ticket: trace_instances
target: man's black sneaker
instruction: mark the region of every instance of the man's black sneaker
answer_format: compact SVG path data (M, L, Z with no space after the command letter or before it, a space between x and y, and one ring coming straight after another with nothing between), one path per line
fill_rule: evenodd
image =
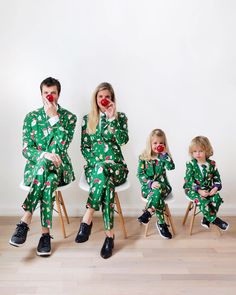
M9 241L10 244L16 247L18 247L24 244L26 240L28 231L29 231L29 227L28 226L25 222L21 221L18 223L16 229L14 233Z
M204 216L203 219L201 221L201 225L206 228L209 229L210 225L210 223Z
M49 233L45 233L44 235L43 233L39 241L39 243L37 249L37 255L42 256L50 256L51 254L51 238L52 238Z
M106 259L112 256L112 251L114 247L114 236L113 238L111 237L106 237L100 253L101 257L105 259Z
M137 220L141 223L143 224L147 224L150 220L152 216L151 213L147 210L145 210L143 214L139 217L138 218Z
M75 239L75 242L78 243L82 243L87 241L88 240L91 233L92 225L93 225L91 221L91 224L89 225L85 223L83 221L80 225L80 227L77 235Z
M160 224L157 222L156 225L157 228L159 233L163 238L170 239L172 238L172 234L169 231L168 227L166 223Z
M216 218L212 223L217 226L222 230L225 231L229 228L229 224L226 222L217 217Z

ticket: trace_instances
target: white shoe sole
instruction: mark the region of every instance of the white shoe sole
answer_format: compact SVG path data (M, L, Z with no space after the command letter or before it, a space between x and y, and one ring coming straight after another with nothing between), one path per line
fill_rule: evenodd
M171 239L173 237L170 238L163 236L161 232L160 231L159 227L158 226L156 222L156 227L160 235L163 239Z
M225 229L221 229L219 226L218 228L223 231L227 231L229 228L229 223L228 225Z
M15 247L19 247L23 246L24 242L23 244L19 244L15 243L10 240L9 239L9 244Z
M50 256L51 255L51 251L49 252L40 252L36 251L37 255L40 256Z
M207 229L210 229L210 225L209 228L205 223L204 225L201 221L201 226Z

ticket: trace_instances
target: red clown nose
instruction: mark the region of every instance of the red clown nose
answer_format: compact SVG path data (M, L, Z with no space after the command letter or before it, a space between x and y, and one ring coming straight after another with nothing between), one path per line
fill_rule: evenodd
M45 97L47 98L49 102L53 102L54 100L54 98L52 94L49 94Z
M157 151L160 153L164 151L164 146L163 145L159 145L157 148Z
M109 104L109 100L107 100L106 98L101 100L101 105L105 107Z

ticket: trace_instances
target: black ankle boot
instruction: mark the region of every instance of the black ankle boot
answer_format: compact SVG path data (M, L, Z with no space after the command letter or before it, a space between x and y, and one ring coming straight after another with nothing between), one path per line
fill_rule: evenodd
M100 253L102 258L106 259L112 256L112 251L114 247L114 236L113 238L111 237L106 237Z
M77 235L75 239L75 242L78 243L82 243L87 241L88 240L91 233L92 225L92 221L90 225L87 224L83 222L80 225L80 227Z

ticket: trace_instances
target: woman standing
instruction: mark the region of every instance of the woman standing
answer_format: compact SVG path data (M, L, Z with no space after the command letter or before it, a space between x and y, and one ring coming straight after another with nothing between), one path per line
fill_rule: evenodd
M111 85L105 82L96 87L92 100L92 107L90 113L83 118L81 144L81 151L87 163L84 168L87 181L90 185L89 196L86 206L87 209L80 225L79 231L75 240L78 243L86 242L89 238L92 227L92 220L94 212L99 210L101 205L102 210L106 237L101 250L101 256L108 259L112 254L112 250L114 246L114 234L113 230L114 216L114 200L115 186L123 184L126 180L128 174L128 170L121 151L121 146L127 143L129 139L128 135L127 118L125 114L116 111L116 101L114 91Z

